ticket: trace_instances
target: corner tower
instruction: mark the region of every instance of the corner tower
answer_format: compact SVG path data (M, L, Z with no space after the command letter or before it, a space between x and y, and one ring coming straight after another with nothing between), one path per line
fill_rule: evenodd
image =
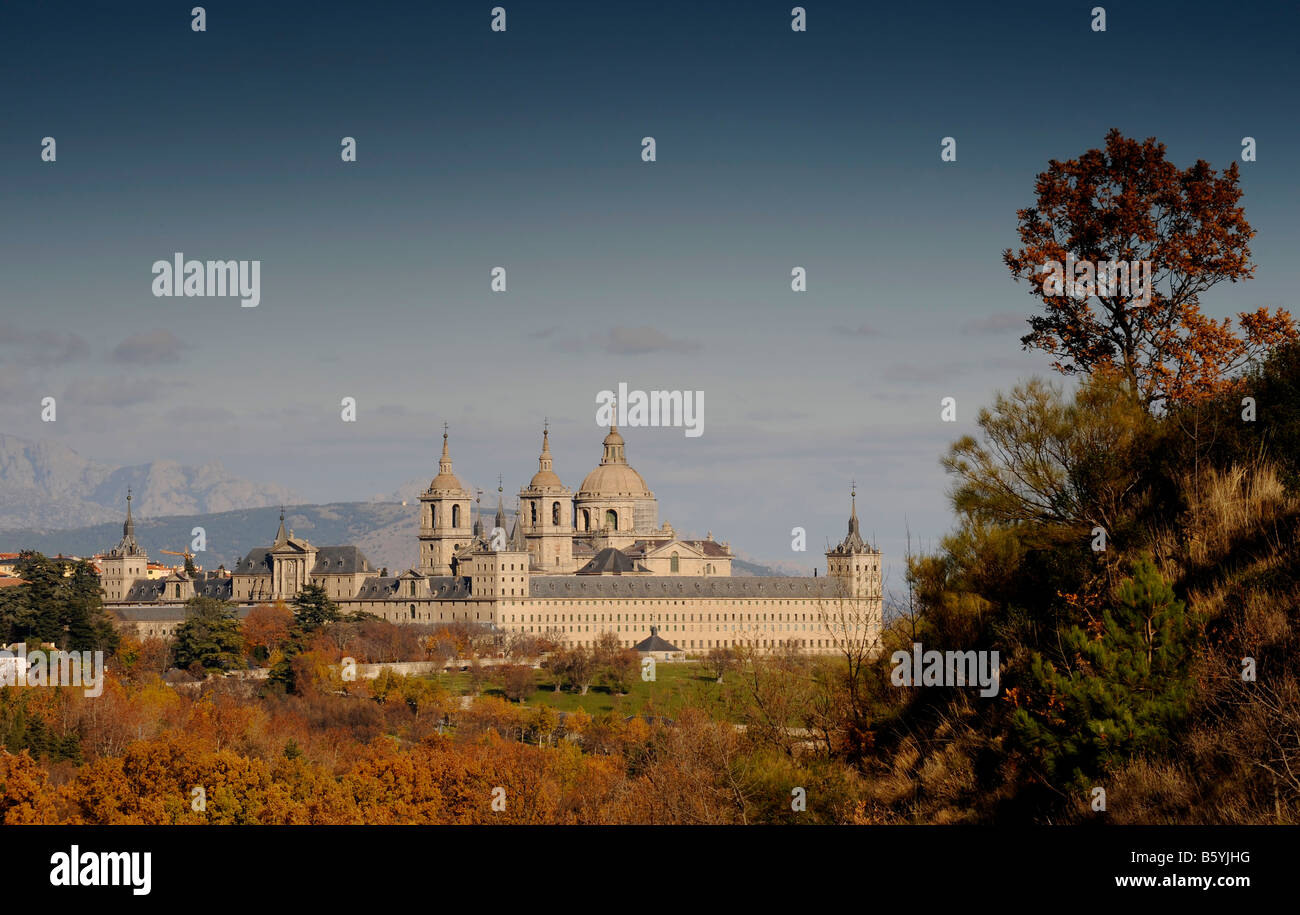
M860 524L856 512L856 487L853 486L851 498L851 509L847 534L843 541L826 553L828 575L841 583L846 597L882 601L881 553L863 539L860 532Z
M146 579L148 557L136 540L131 508L132 492L127 488L127 510L122 539L102 560L101 590L106 601L124 601L135 581Z

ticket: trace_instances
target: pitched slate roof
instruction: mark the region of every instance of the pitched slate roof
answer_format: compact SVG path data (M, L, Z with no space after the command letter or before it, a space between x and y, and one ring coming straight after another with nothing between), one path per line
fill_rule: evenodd
M373 571L369 565L368 560L358 547L350 545L344 546L329 546L319 548L316 563L311 574L353 574L361 572Z
M373 571L363 553L355 545L319 547L317 551L316 562L310 574L316 575L333 574L353 574L361 572ZM256 547L244 557L237 561L234 571L240 574L271 575L271 561L270 554L274 547Z
M644 567L637 564L626 554L617 548L607 547L598 552L595 557L576 572L581 575L606 574L621 574L625 572L632 572L645 571Z
M465 599L471 596L467 578L454 576L426 576L429 587L429 594L419 594L419 598L431 597L444 600ZM401 595L397 593L401 580L397 577L386 577L374 576L364 580L356 595L356 599L367 600L405 599L405 595Z
M544 575L530 578L529 596L539 598L633 597L674 599L707 598L833 599L844 596L840 583L833 578L821 577L698 576L654 575L616 576L588 575Z
M680 649L663 639L658 634L658 626L651 626L651 635L634 646L634 650L641 652L678 652Z

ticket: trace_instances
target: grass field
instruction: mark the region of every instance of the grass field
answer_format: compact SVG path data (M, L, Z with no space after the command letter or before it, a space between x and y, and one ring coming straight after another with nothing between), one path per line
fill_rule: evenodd
M593 685L585 697L572 690L554 691L551 676L544 670L535 671L536 690L525 699L525 705L544 704L565 712L581 708L593 717L613 713L621 715L652 714L673 717L682 706L713 707L719 702L723 688L695 662L664 663L656 664L656 679L651 682L641 680L638 673L628 693L621 696L613 694L605 685ZM464 672L438 675L435 680L454 694L463 695L471 691L469 675ZM505 698L500 686L489 683L483 688L483 694Z

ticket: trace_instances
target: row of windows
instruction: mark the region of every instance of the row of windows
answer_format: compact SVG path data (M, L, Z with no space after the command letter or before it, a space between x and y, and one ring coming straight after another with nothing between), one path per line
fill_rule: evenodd
M815 614L769 614L752 614L720 613L694 614L674 614L663 616L664 622L716 623L733 622L805 622L816 619ZM658 618L653 614L625 614L609 614L527 614L527 619L521 614L510 614L509 621L513 623L536 622L572 623L587 622L653 622Z

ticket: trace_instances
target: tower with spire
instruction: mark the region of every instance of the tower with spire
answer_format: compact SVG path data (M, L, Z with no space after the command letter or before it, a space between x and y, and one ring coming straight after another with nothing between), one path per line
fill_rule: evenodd
M851 507L847 534L841 542L826 553L828 575L841 583L846 597L876 600L882 600L881 553L862 538L856 507L856 484L851 486Z
M549 574L565 574L573 572L577 568L573 557L574 511L573 494L554 472L549 442L549 424L544 422L542 450L539 456L539 468L527 487L520 491L519 500L520 509L517 524L521 531L535 569Z
M133 492L128 487L126 499L127 506L122 538L117 546L108 552L101 561L101 589L105 600L125 600L135 581L148 579L148 556L136 540L131 505Z
M446 424L444 424L443 445L438 472L427 489L420 497L421 506L420 545L420 571L427 575L453 575L453 562L456 552L469 543L472 536L471 523L471 494L453 472Z

